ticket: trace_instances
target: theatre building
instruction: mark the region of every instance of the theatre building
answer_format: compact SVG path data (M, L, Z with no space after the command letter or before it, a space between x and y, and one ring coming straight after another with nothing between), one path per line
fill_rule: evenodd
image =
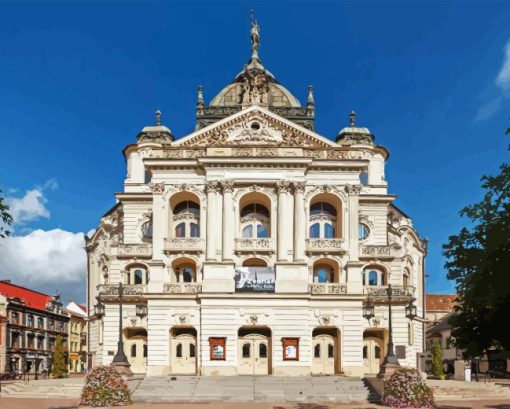
M316 130L313 89L308 87L304 106L265 67L259 57L259 28L252 22L252 55L239 74L207 104L202 87L198 87L195 131L177 138L170 131L172 118L163 124L158 110L154 124L145 127L123 150L127 168L123 191L115 194L116 204L101 218L97 229L86 241L88 259L89 365L110 364L116 351L119 334L119 304L113 290L122 282L127 293L123 300L122 329L125 350L133 372L150 376L168 374L230 375L256 374L291 375L344 374L350 376L377 373L387 348L389 322L387 292L389 283L393 288L393 339L400 364L414 367L423 348L423 325L406 317L405 307L413 301L421 318L424 312L424 259L427 246L414 229L410 218L392 203L397 196L388 192L385 168L389 155L367 128L357 126L355 113L345 114L345 126L335 135L323 136ZM105 314L94 315L94 306L99 298L105 306ZM365 319L363 306L374 305L375 316ZM142 304L147 307L147 315L136 314L136 306Z

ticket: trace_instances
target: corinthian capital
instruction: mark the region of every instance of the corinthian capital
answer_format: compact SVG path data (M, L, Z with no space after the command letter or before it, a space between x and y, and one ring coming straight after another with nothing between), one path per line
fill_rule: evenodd
M206 181L205 187L206 193L217 193L219 192L221 187L218 181L209 181L207 183Z
M161 183L149 183L149 186L153 194L163 194L165 189L165 185L162 181Z
M362 189L362 185L349 185L349 184L345 186L345 191L349 194L360 194Z
M295 193L303 193L305 190L305 183L303 182L294 182L293 184Z
M291 188L291 184L287 181L280 181L276 183L277 192L280 193L285 193L289 192Z
M233 191L234 185L233 181L222 181L221 184L221 188L222 186L223 193L232 193Z

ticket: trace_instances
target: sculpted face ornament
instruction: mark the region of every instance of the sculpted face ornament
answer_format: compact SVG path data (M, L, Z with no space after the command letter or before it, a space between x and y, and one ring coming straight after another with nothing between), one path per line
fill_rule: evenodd
M258 322L258 317L255 315L251 315L249 318L252 325L256 325Z

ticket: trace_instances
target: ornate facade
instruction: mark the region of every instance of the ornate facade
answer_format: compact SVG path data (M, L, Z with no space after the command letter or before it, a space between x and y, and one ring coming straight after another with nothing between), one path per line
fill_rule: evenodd
M388 334L388 311L384 292L390 282L394 288L393 333L397 354L402 364L415 367L417 354L423 351L423 326L406 318L404 307L414 299L421 317L423 313L425 243L418 236L409 217L392 204L396 195L389 194L384 172L388 151L375 143L370 130L356 126L353 112L348 126L341 130L334 141L315 132L315 100L310 86L305 107L263 66L259 56L260 35L256 22L252 23L252 56L239 75L206 105L201 86L198 91L195 132L177 140L156 113L156 125L144 127L134 143L123 149L128 168L123 192L116 194L117 203L101 220L97 231L87 240L88 266L89 353L92 365L111 362L117 347L119 308L115 298L103 299L107 309L102 319L92 314L98 293L121 282L142 293L125 301L122 321L125 352L134 372L150 375L175 374L229 375L248 374L298 375L342 373L355 376L377 372L384 356ZM375 303L375 317L369 321L363 318L362 307L368 302ZM134 308L141 303L147 304L148 315L140 319Z

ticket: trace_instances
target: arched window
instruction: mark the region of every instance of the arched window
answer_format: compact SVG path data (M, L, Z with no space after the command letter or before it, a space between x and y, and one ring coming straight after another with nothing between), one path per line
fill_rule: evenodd
M131 357L136 357L136 344L132 344L131 346L131 350L130 353Z
M404 270L403 277L403 286L406 287L410 286L411 284L411 278L409 269L405 268Z
M176 347L176 356L177 358L181 358L182 356L182 344L180 343L178 343Z
M189 267L184 267L183 270L182 274L183 276L183 282L191 282L195 281L193 279L194 273L193 269Z
M196 349L195 344L191 343L189 345L189 356L190 358L194 358L196 354Z
M328 358L334 358L334 345L332 344L328 344Z
M186 200L176 203L173 209L173 220L175 237L180 238L189 238L200 237L200 208L199 204L191 200Z
M321 356L321 346L320 344L316 344L314 348L314 357L316 358L320 358Z
M241 217L240 222L242 234L242 238L265 238L269 237L270 227L270 214L268 209L264 205L257 203L250 203L243 207L240 214Z
M144 344L143 347L143 357L146 358L147 358L147 354L148 356L147 352L148 352L147 348L147 344Z
M327 259L323 259L315 262L313 269L313 283L328 283L339 282L338 265L334 261Z
M369 227L365 224L363 223L359 223L358 228L358 237L359 241L363 241L367 239L368 239L369 235L370 235L370 231Z
M369 267L364 270L363 275L363 285L370 286L381 286L386 285L386 281L384 272L380 269L375 267Z
M310 205L309 216L309 238L320 238L331 239L339 237L338 232L339 227L337 218L338 214L337 208L333 203L340 200L329 195L328 195L323 198L328 201L321 200ZM331 198L331 204L329 201Z
M196 266L194 261L190 259L186 258L182 258L176 260L172 263L173 271L175 275L175 282L186 283L196 282Z
M152 215L149 220L142 224L142 240L145 242L150 242L152 241L153 233L153 228Z
M148 284L148 275L146 267L141 266L131 266L126 269L125 276L125 284L132 285L143 285Z
M267 356L267 347L264 343L260 343L262 344L259 344L259 358L266 358Z
M244 343L242 349L242 357L245 358L250 358L251 354L251 343Z

